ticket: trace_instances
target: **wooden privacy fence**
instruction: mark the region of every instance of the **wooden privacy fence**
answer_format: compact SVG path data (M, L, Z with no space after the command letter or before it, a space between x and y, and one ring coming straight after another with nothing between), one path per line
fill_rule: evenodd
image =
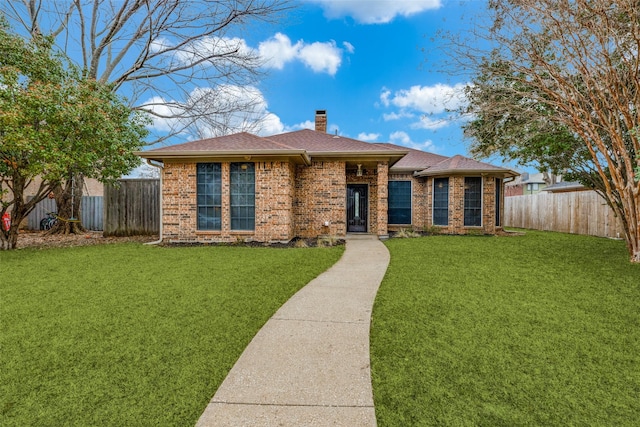
M103 196L83 196L81 203L81 216L82 224L87 230L99 231L103 230ZM39 230L40 221L47 216L47 213L57 211L55 200L46 198L37 204L32 212L27 216L27 229L32 230Z
M124 179L119 181L120 186L105 186L104 193L104 236L124 236L158 234L160 226L160 196L158 179Z
M621 223L607 204L595 191L582 191L578 192L556 193L543 192L533 195L506 197L504 205L504 225L510 227L562 232L615 238L624 236Z

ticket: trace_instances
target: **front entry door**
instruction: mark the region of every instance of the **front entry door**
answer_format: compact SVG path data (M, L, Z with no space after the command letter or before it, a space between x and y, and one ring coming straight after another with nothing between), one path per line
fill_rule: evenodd
M368 196L368 186L365 184L347 184L347 232L367 232Z

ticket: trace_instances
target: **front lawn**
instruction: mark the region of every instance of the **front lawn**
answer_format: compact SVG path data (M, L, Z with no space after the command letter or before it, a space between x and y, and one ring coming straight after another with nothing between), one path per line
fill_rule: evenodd
M254 335L279 307L300 288L334 263L342 255L342 248L272 249L268 248L216 247L162 248L129 244L42 250L23 250L0 253L0 426L151 426L193 426L225 376Z
M438 236L413 239L391 239L387 244L391 254L391 263L377 296L373 312L371 344L372 372L378 426L484 426L635 425L640 418L640 265L631 265L623 242L591 237L528 231L524 237L482 237Z

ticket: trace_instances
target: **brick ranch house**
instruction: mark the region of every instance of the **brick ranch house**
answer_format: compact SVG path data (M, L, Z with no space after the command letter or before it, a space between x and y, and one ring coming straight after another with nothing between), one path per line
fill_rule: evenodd
M265 242L288 241L296 237L313 238L323 235L344 236L348 233L370 233L385 238L389 232L403 228L422 230L436 227L444 233L465 234L471 231L492 234L501 229L505 178L517 176L513 171L459 156L447 157L386 143L369 143L326 133L326 111L316 111L316 130L302 130L266 137L242 133L190 142L136 153L152 164L161 165L161 238L169 242L234 242L239 240Z

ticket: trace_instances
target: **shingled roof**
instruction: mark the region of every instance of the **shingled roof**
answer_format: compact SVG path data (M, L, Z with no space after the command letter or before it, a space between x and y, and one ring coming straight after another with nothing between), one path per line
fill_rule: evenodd
M338 158L350 161L364 159L370 161L383 160L389 162L391 173L412 173L416 176L427 176L470 173L494 173L509 176L517 176L515 172L458 155L451 158L389 143L371 143L314 130L304 129L297 131L284 133L268 137L261 137L245 132L184 143L136 153L140 157L161 161L167 159L193 160L198 159L238 159L250 157L257 159L290 159L297 163L311 164L312 158Z
M386 146L387 148L405 151L408 151L407 154L390 168L390 172L410 172L419 171L433 166L449 158L448 157L423 151L400 146L389 143L377 143L377 145Z
M416 173L415 176L431 176L457 174L482 173L494 173L503 174L507 176L517 176L519 174L511 170L478 161L459 155L454 156L443 160L435 165Z

